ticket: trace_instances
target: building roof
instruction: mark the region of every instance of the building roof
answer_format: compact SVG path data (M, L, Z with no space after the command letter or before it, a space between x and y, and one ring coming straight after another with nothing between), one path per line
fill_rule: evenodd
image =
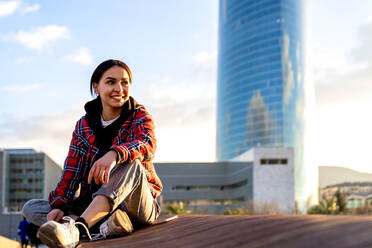
M217 215L180 215L179 218L167 223L155 225L139 230L128 236L112 239L83 243L78 246L82 248L107 247L115 248L116 247L162 247L166 248L175 247L273 247L364 247L372 247L372 217L358 216L342 216L308 215L291 216L283 215L266 216L250 215L231 216Z
M355 193L350 195L347 197L348 201L350 199L358 199L356 198L363 199L372 198L372 194L370 193Z
M336 187L351 187L355 186L359 187L366 186L372 186L372 182L371 181L367 182L369 181L365 182L346 182L337 184L329 185L323 188L324 189L326 189Z
M32 148L8 148L10 149L6 149L4 150L8 153L16 154L20 153L21 154L28 153L26 154L31 153L36 153L36 151Z

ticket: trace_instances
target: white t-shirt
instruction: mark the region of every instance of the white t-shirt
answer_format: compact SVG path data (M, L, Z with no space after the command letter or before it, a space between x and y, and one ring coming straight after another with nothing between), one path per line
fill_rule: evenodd
M119 116L111 120L105 121L104 120L101 114L101 121L103 128L104 128L110 125L111 124L121 116Z

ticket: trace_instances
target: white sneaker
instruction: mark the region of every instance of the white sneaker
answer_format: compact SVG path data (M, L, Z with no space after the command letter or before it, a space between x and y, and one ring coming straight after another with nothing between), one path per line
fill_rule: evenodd
M74 248L79 242L79 231L75 225L75 221L68 216L64 216L62 219L68 222L64 223L59 223L55 221L49 221L42 225L39 230L38 234L42 242L49 247L56 248Z
M127 214L123 211L119 209L117 209L107 220L100 225L100 235L92 239L103 239L107 237L116 236L122 236L130 234L133 230L133 227L131 222Z

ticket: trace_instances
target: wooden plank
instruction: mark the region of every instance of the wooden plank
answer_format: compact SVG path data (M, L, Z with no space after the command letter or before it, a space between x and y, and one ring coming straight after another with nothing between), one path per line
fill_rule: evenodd
M125 247L129 248L154 246L167 248L176 247L201 247L205 248L212 247L290 247L370 247L372 243L372 217L356 216L309 216L305 215L301 216L288 216L284 215L264 216L245 215L237 216L207 215L180 215L175 221L166 222L158 221L164 224L150 226L136 231L131 235L123 237L93 242L84 243L78 246L82 248L107 247Z

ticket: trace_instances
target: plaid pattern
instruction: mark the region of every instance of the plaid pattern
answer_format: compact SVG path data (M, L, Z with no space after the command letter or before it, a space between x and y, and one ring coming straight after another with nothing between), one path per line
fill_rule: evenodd
M89 185L87 180L90 169L98 158L99 151L96 140L95 133L88 124L84 115L77 123L73 133L67 158L66 157L62 176L54 191L50 192L49 197L49 203L52 208L56 208L65 209L66 205L72 201L77 190L81 183L80 197L85 197L89 194L91 194ZM157 175L152 161L156 147L156 140L154 134L154 123L151 116L145 109L141 108L136 110L122 125L113 141L111 149L116 151L118 155L117 164L130 163L136 159L140 160L145 169L148 182L154 199L159 195L162 189L162 183Z

